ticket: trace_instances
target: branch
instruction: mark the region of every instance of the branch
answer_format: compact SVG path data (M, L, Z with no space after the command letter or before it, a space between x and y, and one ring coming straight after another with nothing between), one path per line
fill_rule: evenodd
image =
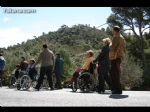
M137 37L139 37L135 31L133 23L133 21L131 19L132 30L136 36Z
M131 28L129 29L124 29L123 31L129 30L133 30Z
M143 28L142 34L146 29L150 28L150 26L148 27L144 29Z

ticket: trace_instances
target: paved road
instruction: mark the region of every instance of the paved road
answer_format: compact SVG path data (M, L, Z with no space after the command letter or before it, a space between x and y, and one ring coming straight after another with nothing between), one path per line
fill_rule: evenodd
M70 90L72 89L53 90L55 91L46 90L42 89L41 91L34 91L32 88L28 91L19 91L15 89L10 89L7 87L4 87L0 88L0 106L150 106L150 91L123 91L123 94L121 95L111 95L109 90L105 91L108 93L104 94L99 94L95 92L91 93L82 93L79 91L78 91L75 93Z

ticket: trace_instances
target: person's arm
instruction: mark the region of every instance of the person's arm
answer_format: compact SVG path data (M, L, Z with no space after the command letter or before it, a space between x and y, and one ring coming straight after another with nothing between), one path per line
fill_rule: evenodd
M40 53L40 54L37 61L36 61L32 67L33 68L34 67L41 61L42 53Z
M3 69L4 70L6 62L4 58Z
M102 60L102 59L105 55L106 50L104 49L106 48L102 48L101 52L99 54L95 60L93 61L94 63L98 61Z
M53 51L52 53L52 58L53 66L52 71L54 71L55 67L55 57Z
M62 70L62 72L63 70L62 75L64 75L64 60L62 58L62 68L63 66Z
M54 67L53 72L56 73L56 67L57 63L56 65L57 61L55 58L55 63Z

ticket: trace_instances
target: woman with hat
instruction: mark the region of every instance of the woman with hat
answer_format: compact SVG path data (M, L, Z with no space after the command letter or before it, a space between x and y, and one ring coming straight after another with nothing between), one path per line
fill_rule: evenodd
M110 89L111 84L110 83L110 79L108 74L109 72L109 64L110 66L109 57L109 52L110 48L109 47L111 44L111 40L108 38L106 38L102 40L103 46L101 50L101 51L97 57L94 61L95 62L93 63L98 62L98 81L99 79L98 92L100 93L104 93L105 91L105 80L108 85Z

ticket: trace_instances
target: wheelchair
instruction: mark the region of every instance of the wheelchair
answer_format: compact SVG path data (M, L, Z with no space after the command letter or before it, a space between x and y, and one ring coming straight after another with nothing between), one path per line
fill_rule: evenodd
M8 78L8 87L11 88L15 88L16 87L15 83L16 85L16 80L17 80L15 76L13 75L15 74L11 74Z
M31 80L30 76L29 76L27 71L20 71L20 75L16 82L17 91L18 90L22 90L20 89L24 90L28 90L30 88L31 84Z
M72 91L75 92L76 92L79 88L81 92L88 92L93 91L95 87L94 82L94 78L93 74L95 67L96 69L96 64L93 64L91 63L88 71L86 72L81 73L81 71L79 74L77 78L73 81L72 82Z

